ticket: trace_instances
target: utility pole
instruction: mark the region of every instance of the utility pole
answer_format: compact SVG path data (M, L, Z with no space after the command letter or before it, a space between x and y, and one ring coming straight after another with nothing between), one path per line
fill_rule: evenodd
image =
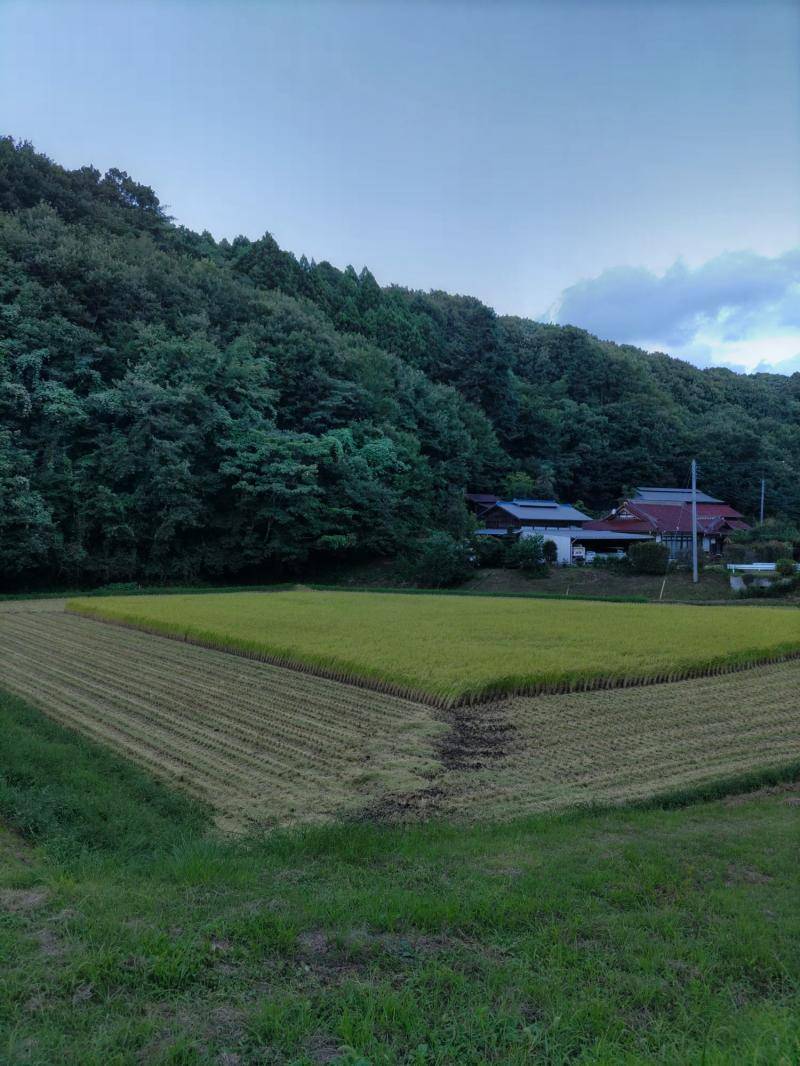
M697 518L697 492L696 477L697 467L696 460L693 459L691 466L691 507L692 529L692 577L693 583L697 584L699 579L698 570Z
M761 482L760 510L760 525L763 525L764 521L765 490L765 478L762 477Z

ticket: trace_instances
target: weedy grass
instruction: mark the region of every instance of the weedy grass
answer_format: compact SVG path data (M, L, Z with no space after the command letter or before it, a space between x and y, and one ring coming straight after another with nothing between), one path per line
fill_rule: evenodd
M442 822L419 826L336 825L231 839L213 832L205 810L169 793L115 756L40 717L16 699L0 696L0 781L14 780L0 807L5 826L32 839L0 831L0 1060L10 1066L173 1064L437 1064L681 1064L792 1066L800 1057L800 905L797 892L799 791L791 784L679 809L622 810L527 818L504 825L452 826ZM33 823L29 814L45 804L49 813Z
M267 594L252 593L70 600L67 608L74 613L257 658L448 707L510 693L554 692L672 680L731 670L800 654L800 614L794 609L779 608L748 612L722 607L546 601L515 598L481 598L301 590Z

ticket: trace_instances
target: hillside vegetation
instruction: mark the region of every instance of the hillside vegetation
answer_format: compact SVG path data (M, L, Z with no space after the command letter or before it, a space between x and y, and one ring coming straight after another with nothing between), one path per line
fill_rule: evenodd
M270 237L218 241L170 222L153 191L119 171L65 170L24 144L0 140L0 577L7 582L95 583L139 578L156 581L245 576L298 568L309 560L396 553L432 527L460 534L469 523L462 500L464 489L493 490L511 470L529 474L535 490L603 507L634 483L685 483L688 459L699 456L703 486L750 513L756 509L759 477L768 477L772 509L797 520L800 507L800 376L739 376L722 369L700 371L680 361L599 340L581 330L502 317L472 297L378 286L372 274L294 258Z

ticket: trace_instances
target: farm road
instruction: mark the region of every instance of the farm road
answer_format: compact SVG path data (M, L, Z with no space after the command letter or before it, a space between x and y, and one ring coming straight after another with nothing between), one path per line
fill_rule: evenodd
M119 751L167 781L181 786L217 809L220 823L228 828L327 820L337 816L422 817L431 812L456 819L505 818L580 804L630 801L751 772L800 762L800 660L714 677L628 689L509 699L442 714L425 705L260 662L66 614L61 600L0 602L0 686L26 698L59 722Z

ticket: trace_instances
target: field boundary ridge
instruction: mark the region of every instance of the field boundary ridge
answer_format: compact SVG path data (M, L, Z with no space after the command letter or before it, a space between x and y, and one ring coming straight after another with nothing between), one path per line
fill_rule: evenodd
M800 647L764 654L757 652L743 652L648 675L599 675L554 682L546 681L503 685L490 683L475 691L454 696L436 694L411 686L363 674L331 664L316 663L293 657L271 653L267 650L243 647L220 640L143 622L131 622L107 617L91 606L67 603L65 611L73 616L234 655L286 669L385 694L447 711L458 707L488 704L512 698L650 686L723 675L800 659Z

